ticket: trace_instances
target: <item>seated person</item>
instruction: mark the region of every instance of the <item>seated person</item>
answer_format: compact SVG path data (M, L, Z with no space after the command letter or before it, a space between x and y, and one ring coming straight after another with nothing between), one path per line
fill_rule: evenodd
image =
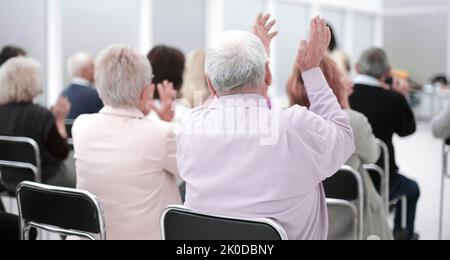
M70 105L65 98L61 98L51 111L45 108L33 103L33 99L42 93L42 83L40 66L37 61L29 58L21 57L16 57L6 62L0 69L0 135L7 136L11 136L28 137L36 141L39 146L42 166L42 179L44 183L58 186L73 187L75 184L72 176L67 173L62 162L67 158L69 151L66 140L67 136L65 125L65 121ZM12 187L8 187L8 191L15 191L16 180L11 180ZM13 170L8 169L8 178L13 176L11 175ZM2 169L3 179L7 171L6 169Z
M163 83L165 81L171 82L177 94L176 98L181 98L181 89L183 85L183 75L185 67L185 56L181 51L175 48L163 45L154 47L149 53L147 57L150 62L153 69L154 77L152 81L155 85ZM188 110L187 106L180 102L175 102L175 112L173 118L163 118L162 115L155 113L159 110L155 109L150 115L149 119L160 119L168 122L171 121L179 123ZM155 99L158 100L155 104L156 107L160 107L159 99L160 99L159 95L156 91L155 95Z
M20 56L26 56L26 51L19 47L9 45L2 48L2 49L0 52L0 66L1 66L7 61L12 58Z
M283 226L291 240L326 240L328 231L327 207L322 181L335 174L355 150L353 135L347 114L342 110L327 83L319 67L321 60L325 56L330 39L330 32L324 20L318 18L312 19L310 41L302 41L298 51L297 65L302 74L311 104L311 111L297 105L287 110L270 109L267 101L268 89L272 82L268 55L271 41L276 34L270 32L274 22L268 23L269 15L258 17L254 32L257 36L251 33L235 31L223 33L207 54L206 71L209 86L217 97L209 106L195 109L184 120L178 142L178 158L181 177L186 181L186 206L198 212L248 218L270 218Z
M432 126L433 135L437 138L438 138L446 140L450 139L450 105L448 105L444 111L443 111L437 116L433 119Z
M389 149L390 177L390 198L395 199L400 197L406 195L408 200L407 207L407 234L406 239L416 239L417 235L414 230L417 203L420 196L420 190L418 184L414 181L400 174L395 157L395 151L393 143L393 138L394 134L404 137L411 135L416 131L416 122L412 111L404 94L396 91L402 89L394 86L392 90L384 86L387 78L390 77L390 65L387 55L383 49L373 48L363 52L356 69L359 74L354 80L355 85L353 94L350 98L350 106L355 110L365 115L368 119L372 126L375 136L383 141L387 144ZM395 232L398 234L402 233L401 226L401 210L397 210L395 222ZM380 158L379 165L384 168L382 158Z
M181 203L176 179L178 175L176 155L176 136L173 131L173 125L162 121L151 121L146 119L152 105L155 87L152 83L152 69L149 61L135 50L125 46L111 46L102 52L97 59L95 77L100 96L105 106L98 114L80 116L74 123L73 134L77 175L77 187L95 194L101 201L104 211L109 240L160 240L160 214L167 205ZM166 118L172 117L171 105L176 93L171 85L167 81L158 85L162 110L156 111Z
M103 108L103 104L94 86L94 69L95 63L94 59L85 53L78 53L68 59L68 70L71 77L71 85L66 89L62 95L66 97L71 104L71 109L68 116L68 119L75 119L82 114L89 114L98 113Z
M336 64L331 58L327 56L322 60L321 67L327 81L341 106L348 114L350 118L350 124L353 130L355 139L356 151L347 162L346 164L357 170L361 175L363 181L364 191L364 240L371 236L376 236L383 240L393 240L393 234L389 226L387 219L383 200L376 190L370 177L363 167L364 164L375 164L380 156L380 151L370 124L365 116L351 109L349 103L348 99L351 89L346 89L341 77L340 72ZM310 103L305 88L303 80L297 67L295 67L288 83L288 94L291 101L291 105L298 105L310 107Z

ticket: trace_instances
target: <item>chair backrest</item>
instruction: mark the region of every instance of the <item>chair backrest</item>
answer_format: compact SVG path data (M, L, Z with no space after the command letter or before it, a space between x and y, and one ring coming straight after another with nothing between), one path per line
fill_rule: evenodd
M39 146L33 139L25 137L0 136L0 161L1 181L8 191L14 193L17 186L21 181L28 180L38 182L42 182L41 173L41 163Z
M345 200L327 199L328 216L329 220L329 225L328 240L358 240L358 211L353 203L349 202Z
M287 240L287 235L283 228L271 220L262 218L260 219L245 219L219 216L202 214L194 212L182 206L169 206L163 212L161 216L161 231L163 240L185 240L189 241L196 240L247 240L260 241Z
M324 189L327 199L334 199L343 200L351 202L357 202L358 218L358 234L360 239L364 238L363 237L363 213L364 201L363 184L361 175L355 170L348 166L343 166L337 173L323 182Z
M75 120L71 119L66 119L65 121L65 125L66 131L68 135L68 138L71 139L72 139L72 128Z
M384 165L380 166L385 172L388 177L390 176L390 158L389 149L386 143L380 139L377 139L377 143L380 148L380 158L383 164ZM388 182L389 184L389 179Z
M96 235L102 240L106 239L105 224L101 205L97 198L88 192L80 190L63 188L29 182L23 182L18 186L17 193L22 238L27 240L27 234L30 228L33 227L65 235L73 235L94 240Z

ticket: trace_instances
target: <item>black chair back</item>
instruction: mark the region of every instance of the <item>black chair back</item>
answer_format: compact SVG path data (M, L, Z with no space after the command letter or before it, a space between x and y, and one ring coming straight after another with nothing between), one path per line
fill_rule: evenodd
M20 217L23 224L22 228L25 228L28 224L34 227L40 228L59 233L83 236L92 239L88 234L99 234L102 239L106 239L103 214L100 204L94 196L84 191L79 190L62 188L28 182L22 182L17 189L17 195Z
M163 213L161 217L161 227L163 240L185 240L189 241L196 240L225 240L264 241L287 240L287 236L284 230L274 222L267 219L259 219L253 220L225 217L208 215L196 213L180 206L169 206Z
M20 182L28 180L29 181L41 182L41 166L39 146L33 139L22 137L0 136L0 162L1 182L4 187L11 195L15 194L16 187Z
M363 240L363 220L364 215L363 211L364 207L364 199L362 178L360 174L352 168L347 166L343 166L337 173L323 182L324 191L327 199L333 199L342 200L350 202L357 202L358 218L358 235L359 239Z
M65 126L67 134L68 134L68 138L70 139L74 138L72 136L72 129L74 122L74 120L70 119L66 119L65 122Z
M334 199L344 200L349 201L354 201L358 199L360 194L359 193L359 189L360 183L358 179L350 168L343 167L334 175L323 182L325 193L327 198Z

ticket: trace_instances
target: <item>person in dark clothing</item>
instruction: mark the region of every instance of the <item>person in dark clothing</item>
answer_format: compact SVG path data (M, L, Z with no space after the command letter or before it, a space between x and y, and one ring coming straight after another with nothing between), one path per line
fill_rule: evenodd
M68 71L71 78L71 82L68 88L63 92L62 96L67 97L67 98L71 104L71 109L68 116L68 119L76 119L79 115L86 114L91 114L98 113L103 108L103 104L96 89L94 87L94 78L95 62L93 58L86 53L80 52L69 58L68 65Z
M7 136L13 136L28 137L36 141L40 150L42 169L42 178L44 183L59 186L74 187L75 183L67 174L64 167L63 162L67 157L69 152L68 146L66 141L67 137L65 122L66 117L70 108L70 104L65 98L61 98L51 111L33 103L33 99L42 92L40 73L40 66L35 60L23 57L19 57L8 60L0 69L0 135ZM14 191L17 177L13 173L14 169L9 169L1 168L3 186L9 191Z
M414 227L417 203L420 196L420 192L419 185L414 181L404 176L399 173L399 168L396 162L395 151L393 143L393 137L395 133L402 138L413 134L416 130L416 125L415 118L405 96L391 89L395 89L384 85L385 81L390 75L390 67L387 55L382 49L372 48L363 53L357 66L357 70L359 74L354 80L355 85L353 94L350 98L351 107L355 110L364 114L369 120L372 126L375 136L385 142L389 149L390 191L390 198L395 199L405 195L408 199L407 208L407 238L411 239L415 238ZM401 232L401 211L398 209L395 221L395 232ZM378 165L384 167L381 157Z
M0 66L10 59L19 56L26 56L26 51L21 48L16 46L9 45L4 47L3 47L1 51L0 52Z

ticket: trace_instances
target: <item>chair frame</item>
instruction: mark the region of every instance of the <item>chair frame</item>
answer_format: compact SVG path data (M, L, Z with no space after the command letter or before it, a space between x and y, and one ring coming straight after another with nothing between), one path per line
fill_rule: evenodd
M75 196L79 196L81 195L89 198L94 205L98 215L99 219L100 232L98 235L100 240L106 240L106 229L103 211L103 209L97 197L86 191L81 190L58 187L36 183L26 181L18 185L17 192L17 201L19 210L19 214L21 235L22 240L29 240L29 232L31 228L35 228L47 231L61 235L72 236L76 236L81 238L85 238L89 240L97 240L92 233L74 230L70 230L51 225L39 223L32 221L27 221L23 218L21 202L20 197L20 191L24 188L29 188L44 192L53 192L65 195Z
M356 218L357 221L354 221L354 225L353 229L356 230L355 239L356 239L360 238L360 234L358 234L359 226L360 221L358 221L358 209L356 208L355 204L346 200L334 199L326 199L327 206L330 205L346 207L351 209L354 214L353 217Z
M38 145L36 141L30 138L26 137L4 136L0 136L0 141L15 142L15 143L28 144L34 149L36 165L29 163L25 163L21 162L13 161L0 160L0 166L12 168L29 170L33 173L34 177L34 181L40 183L42 182L41 161L40 154L40 150ZM2 196L3 197L14 198L8 192L0 193L0 200ZM13 202L12 200L9 206L9 210L11 211L13 207ZM1 205L0 208L4 207L1 200L0 202ZM0 176L0 182L2 181L1 178L1 173Z
M444 217L444 209L445 189L445 183L446 179L450 179L450 175L448 171L448 157L450 153L450 145L447 144L447 142L444 142L442 150L442 166L441 187L440 206L440 210L439 231L439 240L443 240Z
M269 219L265 218L254 218L256 219L243 218L231 217L219 215L204 214L195 212L191 210L184 206L178 205L170 205L164 209L161 215L160 221L161 231L161 236L162 240L166 240L165 228L164 221L168 213L173 210L196 215L200 216L218 218L228 220L238 221L255 222L269 225L276 230L282 240L288 240L287 234L283 227L275 222Z
M362 178L360 173L351 167L346 165L345 165L341 167L340 171L345 171L349 172L354 176L356 180L358 185L357 189L358 197L359 200L357 204L358 216L358 236L359 240L363 240L364 235L363 231L364 223L364 188Z
M40 150L38 145L36 141L30 138L24 137L2 136L0 136L0 141L14 142L17 143L28 144L34 149L35 153L35 155L36 165L31 164L29 163L25 163L12 161L8 161L0 160L0 166L2 166L21 169L27 169L32 171L35 177L35 182L41 183L42 181Z

